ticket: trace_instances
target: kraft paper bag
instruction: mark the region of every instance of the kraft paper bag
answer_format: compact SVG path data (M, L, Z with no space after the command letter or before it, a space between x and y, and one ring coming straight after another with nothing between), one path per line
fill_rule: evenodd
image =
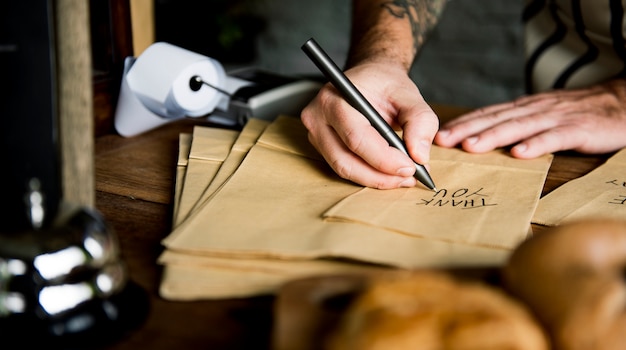
M166 250L159 258L159 263L164 265L159 294L165 299L180 301L187 300L244 297L275 292L285 280L293 279L293 274L277 273L267 273L267 267L258 271L259 263L265 262L256 260L234 260L230 259L201 257L185 254L179 254ZM230 152L198 202L204 202L233 173L270 121L255 119L250 119L239 134ZM191 134L180 134L175 191L174 217L176 217L176 209L179 202L192 142ZM325 271L330 263L324 263L317 271ZM281 261L270 261L269 264L285 264L292 265ZM249 264L254 266L256 270L250 271ZM312 270L304 268L300 273ZM185 217L190 214L186 212L181 214ZM230 140L223 140L226 146ZM352 266L344 263L338 266ZM237 269L243 264L243 269ZM271 271L277 270L273 266Z
M179 179L184 179L186 175L187 166L191 144L193 140L189 135L181 135L179 149L177 172L177 179L174 196L175 201L173 218L181 217L176 221L174 227L178 226L184 219L190 215L193 210L198 209L234 172L267 125L269 121L257 119L250 119L238 135L228 155L216 171L214 167L209 168L206 178L203 182L208 182L207 187L201 191L202 193L199 199L192 198L181 198L180 192L184 186L178 184ZM223 146L227 146L231 141L227 138L215 140L215 142L224 142ZM179 202L184 200L188 201L182 205L183 209L181 211Z
M495 265L505 261L511 250L456 243L404 234L374 226L350 222L331 222L323 220L322 214L341 200L363 188L338 177L308 142L306 131L298 118L280 117L269 125L233 175L204 205L163 240L163 244L170 250L182 253L243 259L271 258L300 260L327 257L336 257L400 267ZM505 235L508 231L508 224L500 228Z
M175 301L190 301L204 299L221 299L240 298L266 294L276 282L274 276L262 275L226 269L214 268L209 267L205 268L198 268L193 266L181 265L167 265L163 272L163 281L159 288L159 295L165 299Z
M514 159L503 150L480 154L470 154L458 149L449 149L433 146L431 153L430 172L438 188L437 192L429 190L423 186L387 191L365 188L346 198L325 213L324 217L331 220L353 221L416 237L482 246L512 249L528 236L532 216L538 202L552 158L552 154L531 160Z
M626 149L622 149L610 158L605 163L584 176L570 181L556 189L541 199L532 221L537 224L549 226L559 225L567 222L589 218L603 218L626 219Z
M288 261L272 259L237 259L183 254L167 251L159 257L159 263L164 264L165 268L159 294L164 298L171 300L189 300L246 297L264 294L275 294L283 284L294 279L309 277L315 275L342 274L373 273L390 269L380 266L354 263L342 261L322 260L304 260Z
M187 164L184 183L181 194L177 215L173 221L176 227L187 217L182 213L189 213L191 209L199 200L203 192L208 186L218 171L229 152L239 133L234 130L196 126L193 131L192 142Z
M176 301L186 301L204 299L216 299L246 297L267 294L274 294L284 283L294 279L323 274L338 273L365 273L386 270L384 267L326 260L312 260L290 261L267 259L238 259L182 254L165 250L157 261L164 266L159 291L160 296L166 299ZM236 169L269 122L252 118L244 127L227 157L203 195L212 193L234 173ZM192 140L191 134L180 134L176 184L174 196L179 198Z
M202 205L219 186L234 172L256 140L264 129L269 123L269 121L257 119L250 119L238 135L228 155L214 175L215 168L211 167L209 173L203 174L206 179L202 182L209 182L208 186L203 190L199 200L193 196L182 198L182 193L193 137L189 134L179 134L179 151L177 165L175 184L173 218L181 216L181 220L189 215L191 211ZM220 147L215 147L223 152L225 147L231 143L230 137L213 139L211 143L225 143ZM180 202L183 199L188 202L183 205L184 209L183 212L179 213Z
M185 177L189 156L190 149L192 140L192 134L182 133L179 136L179 148L178 157L175 176L175 185L172 216L175 219L178 215L182 190L184 183Z
M266 120L252 118L247 122L238 136L227 157L224 161L207 188L206 188L197 202L192 208L191 212L195 211L205 203L228 179L237 169L251 148L270 122Z
M189 300L205 298L227 298L274 293L287 281L313 275L368 272L390 267L397 268L430 268L464 266L500 266L507 260L510 252L506 250L492 249L435 241L430 241L417 238L396 241L391 239L389 244L381 244L380 239L373 243L367 240L360 243L357 239L349 243L344 239L337 242L337 255L347 256L352 251L344 246L348 243L361 247L359 251L363 261L385 260L395 264L392 266L367 264L357 261L344 260L290 259L278 259L261 255L257 257L242 257L238 254L213 254L166 249L159 259L159 263L164 265L160 288L161 297L173 300ZM179 255L176 260L171 259L174 254ZM327 247L328 251L332 252L333 248ZM329 258L334 254L328 253Z
M368 273L387 269L380 266L359 264L326 260L309 260L289 261L270 259L236 259L185 254L165 250L157 261L164 266L159 289L160 296L171 301L187 301L203 299L217 299L247 297L275 293L285 283L294 279L323 274L353 273ZM270 122L252 118L244 127L223 164L209 186L204 192L203 196L213 192L232 175L256 140ZM177 183L174 196L179 198L192 140L191 134L180 134L177 168Z

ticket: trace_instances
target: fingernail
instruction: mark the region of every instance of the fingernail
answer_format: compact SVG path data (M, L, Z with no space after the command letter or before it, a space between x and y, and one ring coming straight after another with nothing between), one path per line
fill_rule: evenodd
M423 162L427 163L429 160L430 154L429 150L432 144L431 142L426 140L423 140L419 142L419 147L422 159Z
M445 129L441 129L443 130L439 130L438 133L440 137L446 138L450 135L450 131Z
M514 151L517 153L525 153L528 148L528 146L524 143L520 143L513 147Z
M467 143L471 145L472 145L476 143L477 143L479 138L477 136L473 136L471 137L470 137L466 139L466 143Z
M398 185L401 187L413 187L416 185L416 181L414 178L410 178L405 180Z
M413 176L414 172L415 174L416 168L414 167L403 167L405 168L401 168L397 171L397 175L404 177L408 177Z

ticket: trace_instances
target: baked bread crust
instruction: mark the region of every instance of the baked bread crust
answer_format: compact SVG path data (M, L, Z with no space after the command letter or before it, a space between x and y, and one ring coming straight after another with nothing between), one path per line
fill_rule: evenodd
M503 272L504 285L510 293L518 297L532 309L552 340L552 345L555 350L573 350L592 349L597 350L626 349L626 285L624 281L624 269L626 265L626 222L600 219L580 221L556 227L536 235L522 243L513 253Z
M499 349L517 350L528 349L539 350L548 348L546 337L542 330L524 306L496 288L480 283L460 281L443 272L435 271L422 271L418 272L401 272L382 275L373 279L369 286L348 309L328 344L329 350L342 349L378 350L395 349L433 349L482 350Z

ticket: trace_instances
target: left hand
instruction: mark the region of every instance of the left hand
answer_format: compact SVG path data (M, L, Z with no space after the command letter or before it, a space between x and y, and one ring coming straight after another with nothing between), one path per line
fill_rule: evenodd
M559 90L521 97L514 101L495 105L479 109L455 119L443 126L435 138L435 143L444 147L454 147L460 143L465 151L476 153L488 152L496 148L516 144L511 149L511 154L518 158L533 158L546 154L563 150L573 150L583 153L605 153L614 151L626 146L626 80L617 79L606 83L583 89L571 90Z

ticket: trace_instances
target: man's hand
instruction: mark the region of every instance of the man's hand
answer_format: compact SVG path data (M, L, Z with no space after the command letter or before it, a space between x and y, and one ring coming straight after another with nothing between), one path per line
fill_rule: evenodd
M428 164L430 147L438 127L438 120L432 109L428 106L402 66L378 63L369 63L354 67L345 72L348 77L361 92L394 129L402 129L407 149L413 160L388 144L370 124L366 118L353 108L349 104L332 85L326 84L320 91L316 98L302 111L301 118L309 133L309 140L339 176L368 187L383 189L402 187L411 187L416 185L414 161L423 164Z
M533 158L545 154L563 150L573 150L583 153L604 153L614 151L626 146L626 81L619 79L585 89L569 90L559 90L522 97L512 102L495 105L477 110L453 120L445 125L436 135L435 144L446 147L452 147L460 144L465 151L477 153L486 152L496 148L515 144L511 149L511 154L518 158Z

